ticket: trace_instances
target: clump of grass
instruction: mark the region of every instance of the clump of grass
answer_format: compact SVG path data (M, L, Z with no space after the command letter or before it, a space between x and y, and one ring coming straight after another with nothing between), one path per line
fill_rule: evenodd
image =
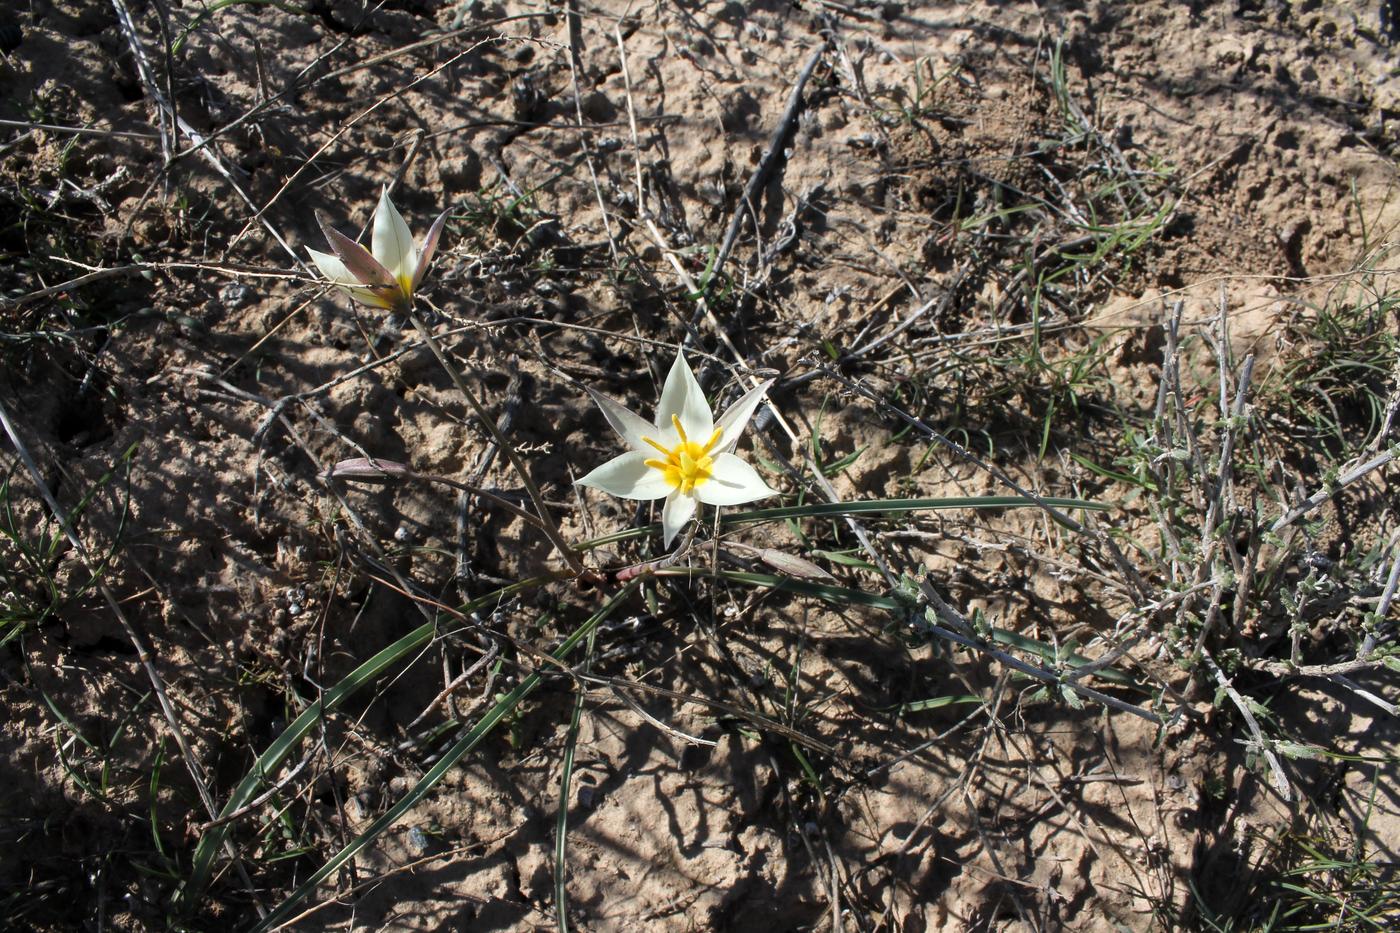
M1368 845L1367 838L1375 831L1369 826L1376 800L1365 801L1365 816L1353 834L1337 831L1324 816L1313 816L1304 827L1257 838L1260 850L1254 863L1239 870L1234 892L1209 894L1193 885L1192 919L1197 928L1215 933L1303 933L1322 930L1380 933L1393 929L1400 911L1400 867L1385 860L1382 852Z
M1368 475L1389 463L1400 403L1400 317L1386 285L1382 249L1314 305L1299 302L1266 363L1236 356L1225 306L1216 322L1189 333L1180 328L1181 305L1153 335L1163 337L1157 399L1124 395L1112 369L1121 335L1084 332L1076 327L1083 310L1134 273L1134 263L1169 226L1176 196L1160 160L1135 168L1077 109L1058 49L1047 82L1062 133L1041 146L1046 158L1060 160L1033 198L1024 183L998 182L992 202L959 220L958 232L992 255L1017 261L971 268L974 275L1001 275L1002 303L960 333L929 335L918 326L907 333L918 373L885 396L893 409L956 425L961 437L989 459L1015 463L1026 452L1049 467L1076 465L1089 496L1120 497L1130 517L1110 523L1106 533L1129 556L1133 573L1112 562L1108 573L1136 604L1110 632L1099 632L1089 642L1100 657L1138 659L1128 666L1167 696L1205 698L1222 710L1223 742L1245 744L1245 762L1284 799L1297 800L1308 784L1291 760L1317 753L1308 725L1268 711L1274 692L1300 681L1330 680L1359 702L1395 712L1392 701L1351 681L1348 674L1398 667L1392 580L1400 561L1394 514L1368 489ZM1279 871L1319 872L1329 884L1374 879L1379 900L1395 888L1387 870L1355 852L1356 861L1295 858L1276 848ZM1344 922L1345 899L1318 895L1298 914ZM1346 535L1324 519L1335 505L1358 534ZM1070 248L1028 248L1058 234L1079 239ZM1086 158L1076 173L1063 171L1072 155ZM1082 551L1077 566L1087 569L1093 551Z
M1170 227L1181 197L1171 166L1151 153L1123 150L1111 135L1101 132L1079 106L1060 43L1053 45L1039 64L1028 94L1027 129L1033 137L1011 158L967 156L950 162L943 173L954 176L920 197L947 229L941 241L967 260L957 268L949 299L939 303L938 335L912 328L906 344L932 397L943 399L939 420L968 429L975 425L996 436L1033 434L1033 448L1042 459L1052 447L1052 431L1072 434L1088 423L1116 429L1123 403L1106 367L1119 336L1080 328L1086 311L1141 273L1143 262ZM938 101L948 117L963 116L962 85L952 82L925 89L918 99ZM990 306L974 298L981 293L998 296Z
M1317 304L1301 303L1279 337L1282 361L1259 390L1261 400L1268 403L1267 415L1271 426L1305 447L1316 447L1332 458L1342 460L1355 455L1382 430L1394 384L1396 361L1400 354L1400 300L1386 288L1385 278L1372 271L1390 254L1380 250L1363 267L1344 279Z
M70 513L70 520L80 522L91 504L115 482L117 523L110 547L94 565L92 574L60 575L58 564L69 546L57 524L49 516L33 513L33 497L27 493L20 501L15 472L19 462L11 462L8 473L0 482L0 601L0 646L61 618L63 610L91 593L125 543L123 536L129 503L129 478L137 448L133 444L117 463L88 488Z

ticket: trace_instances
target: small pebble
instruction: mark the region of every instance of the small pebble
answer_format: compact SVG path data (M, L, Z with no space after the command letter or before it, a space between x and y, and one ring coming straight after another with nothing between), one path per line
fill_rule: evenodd
M233 310L244 307L252 303L254 296L253 290L246 285L236 282L230 282L219 291L219 299L226 308Z

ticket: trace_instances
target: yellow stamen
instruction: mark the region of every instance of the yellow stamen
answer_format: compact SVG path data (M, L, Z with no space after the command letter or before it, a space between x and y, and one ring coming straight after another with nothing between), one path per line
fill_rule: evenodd
M664 455L664 459L651 459L643 461L646 466L659 470L672 488L691 495L696 487L709 480L713 474L714 458L712 453L722 434L722 429L716 428L703 446L690 440L678 416L672 415L672 423L677 433L678 441L673 447L667 448L654 439L643 437L643 441Z

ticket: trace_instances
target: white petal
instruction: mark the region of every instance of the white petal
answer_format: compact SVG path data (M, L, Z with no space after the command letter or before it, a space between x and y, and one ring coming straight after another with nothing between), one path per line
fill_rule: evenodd
M396 307L395 300L371 289L352 286L342 286L336 286L356 300L364 304L382 309L391 310Z
M599 489L612 495L627 499L648 500L665 497L672 492L672 488L659 470L645 465L645 460L650 459L649 455L640 451L629 451L603 464L575 482L580 485Z
M620 403L585 386L586 391L599 407L609 424L633 451L647 451L649 456L655 456L655 450L643 440L644 436L660 440L658 428Z
M711 477L695 488L695 495L703 503L719 506L737 505L778 494L758 474L751 465L735 455L728 453L716 454Z
M416 290L432 261L446 220L450 212L450 208L441 213L431 226L417 257L412 280L412 288Z
M667 498L662 514L663 546L669 548L678 533L696 512L697 500L693 496L674 491Z
M732 452L751 418L758 406L762 403L775 380L770 379L749 391L728 409L718 420L717 425L723 432L719 449L726 452Z
M657 425L663 428L672 424L672 416L677 415L690 440L702 445L708 441L714 427L712 414L703 392L691 369L686 362L682 352L678 352L677 357L665 381L658 406Z
M387 187L383 191L375 212L372 234L372 252L375 258L392 273L406 292L411 290L417 263L417 252L410 229L390 200Z
M335 284L358 285L358 280L349 270L343 261L337 256L308 247L308 252L321 273L330 281Z
M358 281L341 259L335 255L318 251L308 246L308 251L317 267L326 278L355 300L367 305L387 309L393 306L392 301L371 289L360 286Z

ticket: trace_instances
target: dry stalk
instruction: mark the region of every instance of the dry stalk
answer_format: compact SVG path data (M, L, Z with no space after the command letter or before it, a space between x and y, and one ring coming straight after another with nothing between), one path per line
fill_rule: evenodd
M539 526L571 570L575 575L584 573L584 568L576 552L565 540L550 512L542 493L513 446L498 429L494 419L490 418L483 405L445 354L438 342L416 311L409 311L409 318L419 335L429 348L477 417L496 443L525 487L540 520Z
M1080 695L1114 709L1132 714L1158 725L1163 725L1161 718L1154 713L1078 683L1048 668L1030 664L1006 652L988 645L972 635L974 628L962 614L943 599L929 579L920 582L920 590L938 616L959 631L953 631L933 623L923 622L919 626L944 639L980 652L1017 671L1054 686L1066 687Z

